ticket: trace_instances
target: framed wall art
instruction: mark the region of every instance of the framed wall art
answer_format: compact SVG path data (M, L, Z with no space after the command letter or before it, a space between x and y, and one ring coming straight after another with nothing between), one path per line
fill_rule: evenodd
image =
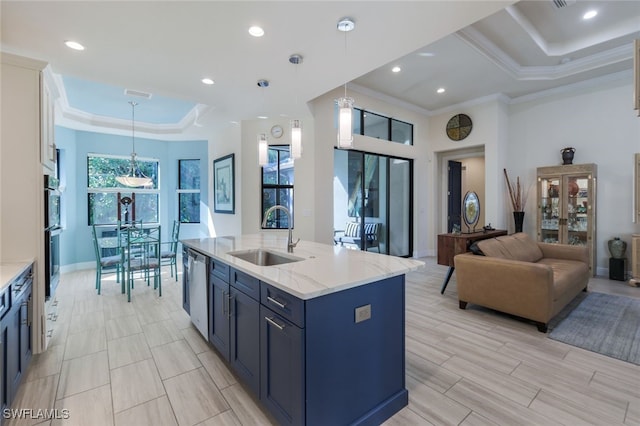
M235 188L234 153L229 155L216 159L213 164L214 168L213 174L214 178L213 184L214 192L214 213L235 214Z

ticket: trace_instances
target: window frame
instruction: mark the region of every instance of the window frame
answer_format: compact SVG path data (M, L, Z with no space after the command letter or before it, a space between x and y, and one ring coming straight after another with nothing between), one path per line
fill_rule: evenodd
M274 230L288 229L288 226L280 226L281 222L279 219L279 215L285 213L280 210L273 213L278 218L276 221L277 227L263 227L262 225L264 217L265 207L264 193L266 189L275 190L276 194L279 194L279 190L291 190L291 203L290 207L291 221L291 228L294 229L294 192L295 178L293 180L294 183L288 184L280 184L281 164L280 157L280 153L284 151L290 154L290 145L284 144L280 144L278 145L269 145L268 152L273 150L277 152L277 169L276 174L278 177L278 183L275 184L265 183L264 179L265 171L264 172L265 167L261 165L261 171L260 175L261 183L261 202L260 227L264 230ZM293 163L293 159L291 159L293 166L292 176L295 176L295 163ZM276 202L275 204L280 204Z
M87 175L86 183L87 195L87 222L88 226L96 225L103 226L117 225L117 219L115 223L92 223L91 204L90 200L91 194L113 194L117 197L118 193L134 194L144 195L155 194L157 201L156 211L157 213L157 222L146 222L152 224L159 224L161 221L161 191L160 184L161 180L160 161L158 158L143 157L137 157L136 160L142 162L153 162L157 164L156 169L157 169L156 188L131 188L122 186L112 187L89 187L89 166L91 157L116 159L130 161L131 156L109 154L91 153L87 153L86 171Z
M197 224L201 223L200 216L201 189L200 185L202 177L201 169L201 159L178 159L178 185L176 190L177 200L177 206L178 212L177 216L180 223L189 224ZM198 182L198 189L190 189L182 188L181 176L182 176L181 170L182 162L193 162L198 161L198 167L200 176ZM188 221L183 221L182 216L180 213L181 203L181 196L184 194L198 194L199 198L198 207L197 221L192 220Z
M406 121L400 120L375 112L360 108L354 107L354 118L356 115L359 119L356 125L356 120L354 120L353 128L353 132L366 137L366 115L371 114L383 118L387 120L387 134L386 139L383 139L372 136L368 137L376 138L380 140L384 140L389 142L412 146L414 145L414 125L411 123ZM409 144L407 144L393 140L393 123L401 123L410 126L410 135ZM359 128L359 132L355 131Z

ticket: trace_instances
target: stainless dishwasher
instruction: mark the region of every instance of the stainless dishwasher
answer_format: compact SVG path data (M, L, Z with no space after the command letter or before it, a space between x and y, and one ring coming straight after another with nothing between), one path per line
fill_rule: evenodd
M208 325L209 326L207 303L208 299L208 258L202 254L193 250L189 250L188 253L189 258L188 279L190 314L192 322L208 342L209 339Z

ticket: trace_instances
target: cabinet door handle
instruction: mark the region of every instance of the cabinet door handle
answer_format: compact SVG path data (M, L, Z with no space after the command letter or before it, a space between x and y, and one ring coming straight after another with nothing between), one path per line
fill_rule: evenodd
M227 317L230 318L232 317L231 306L232 306L232 302L235 297L235 295L231 295L231 293L228 293L227 301L228 305L227 313Z
M276 299L269 296L267 296L267 300L282 309L285 309L286 305L286 303L284 304L280 302Z
M265 320L270 324L282 331L283 329L284 331L285 326L279 324L271 318L267 317L265 317Z
M28 303L29 302L26 301L22 302L20 307L22 319L21 317L21 325L28 325ZM25 308L27 311L25 315L24 312L23 308Z

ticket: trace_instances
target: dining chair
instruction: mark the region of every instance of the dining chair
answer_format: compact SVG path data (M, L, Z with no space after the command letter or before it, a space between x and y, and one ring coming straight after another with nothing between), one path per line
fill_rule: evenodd
M150 280L153 276L154 284L154 289L158 289L158 295L162 297L161 282L160 260L161 244L161 228L159 225L144 228L132 227L126 228L127 251L126 252L126 286L127 300L131 302L131 289L134 288L134 273L137 271L141 272L142 278L147 281L147 285L150 285Z
M118 283L122 275L122 289L124 293L124 268L120 245L117 242L119 238L113 246L108 248L115 248L117 255L102 256L102 248L97 234L96 225L92 225L92 237L94 246L96 261L96 280L95 287L99 296L101 293L101 283L102 273L115 267L116 269L116 279Z
M175 272L175 280L178 281L177 266L177 252L179 240L180 220L174 220L172 231L171 238L169 242L162 243L164 248L161 252L161 266L169 265L170 267L171 276L173 277Z

